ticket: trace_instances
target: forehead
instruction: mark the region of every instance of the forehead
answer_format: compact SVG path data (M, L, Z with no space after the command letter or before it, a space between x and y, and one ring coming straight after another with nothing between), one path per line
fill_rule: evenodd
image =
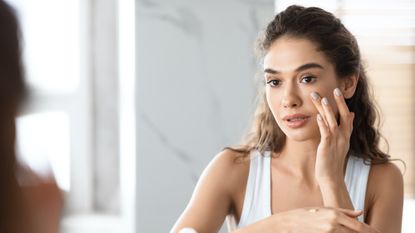
M272 68L278 70L282 72L289 72L294 70L298 67L304 64L309 63L317 63L328 68L332 65L328 61L323 53L319 51L317 45L309 40L300 38L286 37L282 37L274 41L266 54L264 58L264 68Z

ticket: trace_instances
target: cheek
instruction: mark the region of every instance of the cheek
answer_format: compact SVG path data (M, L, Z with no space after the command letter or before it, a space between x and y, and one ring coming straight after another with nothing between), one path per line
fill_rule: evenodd
M280 108L281 108L281 96L278 95L278 93L271 91L272 92L267 91L266 94L266 99L268 107L277 122L278 125L279 123L279 117L278 113Z
M267 89L265 95L266 93L266 98L268 105L272 112L276 111L280 106L281 100L282 97L280 96L278 92L272 91L271 91Z
M335 100L333 92L336 87L334 86L326 86L328 87L323 87L316 90L315 91L319 93L319 94L322 98L325 97L329 100L330 105L332 109L336 116L337 115L338 111L337 105Z

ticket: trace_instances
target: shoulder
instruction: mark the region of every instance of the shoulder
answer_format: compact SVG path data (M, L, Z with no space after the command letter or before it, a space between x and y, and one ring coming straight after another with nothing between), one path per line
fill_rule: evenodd
M369 183L370 183L376 186L378 185L383 186L386 184L394 184L395 187L401 183L403 183L403 178L402 174L400 170L395 164L391 162L386 162L388 163L376 164L372 164L371 167L369 175Z
M171 232L176 232L185 227L191 227L200 232L218 232L223 223L224 219L231 209L233 202L234 188L237 187L238 178L246 166L246 163L243 154L232 150L227 149L222 151L215 156L207 166L203 172L196 186L191 199L183 213L173 228Z
M242 191L245 186L247 178L249 174L249 170L250 158L249 153L244 153L229 149L225 149L217 154L216 155L207 166L203 172L200 178L200 182L205 183L211 189L217 192L234 199L236 194Z
M395 164L391 162L380 164L372 164L369 175L367 187L367 192L369 196L369 201L372 205L376 203L379 199L400 199L403 195L403 177L401 172L399 168Z
M237 180L242 178L249 170L249 153L244 153L229 149L225 149L217 154L212 160L206 168L202 175L202 176L207 175L218 178L224 182L226 182L230 185L235 184Z
M403 179L401 171L396 165L391 162L389 162L382 164L372 164L369 176L366 199L367 208L366 223L383 232L400 232L401 226L403 206Z

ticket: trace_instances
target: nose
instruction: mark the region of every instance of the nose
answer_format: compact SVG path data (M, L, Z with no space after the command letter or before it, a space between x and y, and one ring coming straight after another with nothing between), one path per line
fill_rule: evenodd
M301 100L300 96L298 95L298 91L296 87L293 85L286 85L286 87L284 91L284 95L281 101L281 105L285 108L295 108L300 106L302 101Z

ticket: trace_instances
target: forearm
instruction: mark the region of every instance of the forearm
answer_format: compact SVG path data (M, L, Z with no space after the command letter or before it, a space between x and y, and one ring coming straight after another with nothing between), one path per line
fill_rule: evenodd
M346 186L345 182L343 180L339 180L337 181L332 181L322 182L320 185L320 189L322 194L324 206L327 207L333 207L349 209L354 209L353 205Z
M287 229L286 225L287 225L281 218L280 214L275 214L271 216L259 221L242 228L241 228L231 232L234 233L283 233L288 232Z

